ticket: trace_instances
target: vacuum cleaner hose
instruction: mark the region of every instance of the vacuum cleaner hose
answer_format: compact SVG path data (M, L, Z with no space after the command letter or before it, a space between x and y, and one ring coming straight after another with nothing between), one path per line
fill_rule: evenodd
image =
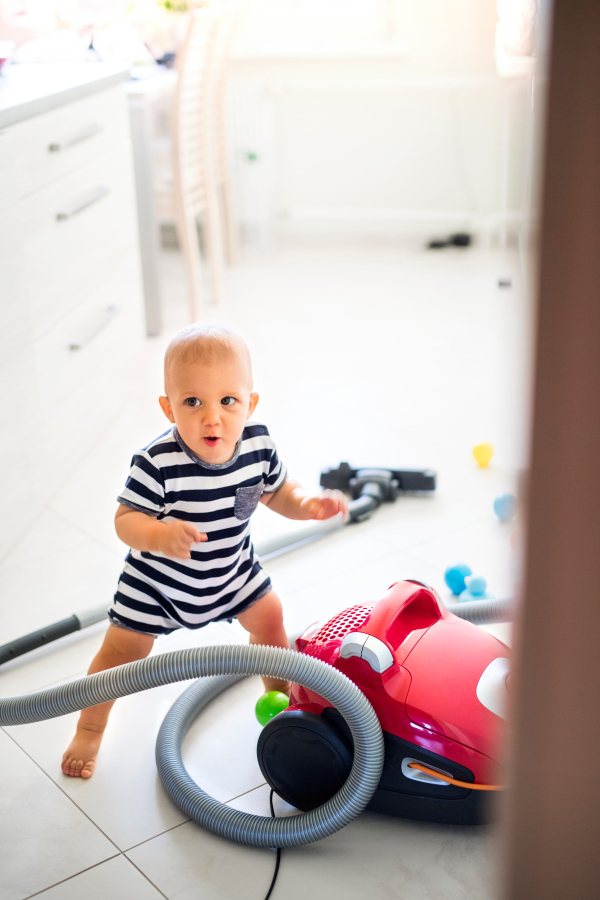
M349 505L349 517L351 522L359 522L370 517L373 511L379 507L383 501L383 494L381 486L375 482L369 482L363 486L360 496L354 500Z
M156 745L157 766L165 789L178 807L199 824L219 835L249 846L287 848L319 840L341 829L365 808L380 781L384 760L384 743L379 721L367 698L346 676L319 660L285 649L253 645L230 645L170 652L104 671L61 686L22 696L0 700L0 726L34 722L59 716L157 686L192 679L199 679L185 691L172 707L161 726ZM354 761L349 777L339 791L319 808L295 816L270 818L247 814L227 806L206 794L189 776L182 761L182 743L187 731L197 715L215 696L240 679L252 675L261 675L285 679L303 685L324 697L338 709L350 728L354 743Z
M452 604L448 608L458 617L478 625L510 622L514 621L514 601L510 599L491 599L487 600L475 600Z

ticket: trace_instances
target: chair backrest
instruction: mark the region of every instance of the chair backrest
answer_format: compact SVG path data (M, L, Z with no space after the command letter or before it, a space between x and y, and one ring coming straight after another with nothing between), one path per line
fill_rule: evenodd
M177 56L178 80L171 125L175 189L192 215L204 209L207 179L215 177L213 148L215 141L214 55L217 47L217 39L223 18L223 12L220 6L215 5L196 10L191 14L190 24L185 41Z

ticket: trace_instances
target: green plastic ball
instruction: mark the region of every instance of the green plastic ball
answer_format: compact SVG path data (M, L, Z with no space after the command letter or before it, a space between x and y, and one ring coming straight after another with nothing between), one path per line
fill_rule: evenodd
M256 703L255 712L258 721L263 727L271 719L289 706L289 697L284 693L277 691L270 691L263 694Z

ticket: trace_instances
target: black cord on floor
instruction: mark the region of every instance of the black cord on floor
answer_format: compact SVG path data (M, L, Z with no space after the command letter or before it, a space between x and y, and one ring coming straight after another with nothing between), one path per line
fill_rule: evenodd
M267 894L264 900L269 900L273 891L279 871L282 848L276 848L276 863L272 881ZM271 816L275 819L275 814L273 802L274 790L271 788L269 801L270 803Z

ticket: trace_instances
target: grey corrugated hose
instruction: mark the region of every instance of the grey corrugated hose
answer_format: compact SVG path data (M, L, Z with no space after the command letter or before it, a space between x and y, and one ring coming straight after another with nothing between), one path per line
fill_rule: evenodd
M513 621L515 612L515 605L513 599L486 599L452 603L448 608L458 617L479 625L497 623L504 623Z
M287 848L319 840L341 829L366 807L380 780L384 759L384 743L380 724L372 707L362 692L342 673L317 659L285 649L260 646L229 645L170 652L101 672L58 687L19 697L0 699L0 725L15 725L48 719L157 686L192 679L199 679L184 692L168 713L159 732L156 748L157 765L164 787L177 806L196 822L219 835L249 846ZM349 777L342 787L329 801L312 811L289 817L266 818L237 811L208 796L189 776L182 762L181 747L184 736L194 719L209 701L241 678L254 675L277 677L301 684L327 699L344 717L352 733L354 744L354 761Z

